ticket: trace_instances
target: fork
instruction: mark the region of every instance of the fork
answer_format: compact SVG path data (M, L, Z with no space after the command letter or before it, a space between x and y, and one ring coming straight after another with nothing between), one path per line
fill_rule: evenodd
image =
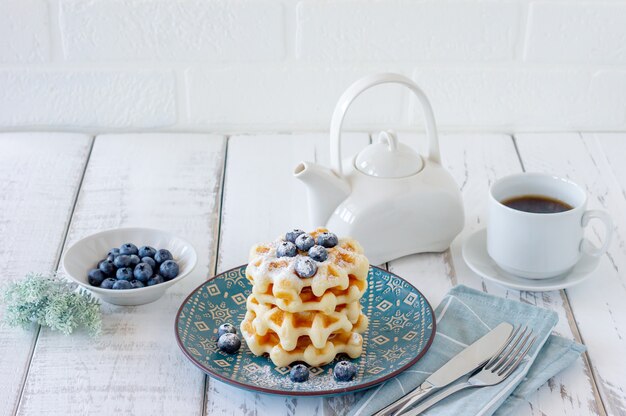
M532 337L532 330L525 326L522 331L520 326L515 329L509 340L482 368L478 370L465 382L452 386L418 405L417 407L409 410L405 407L398 410L395 414L397 416L416 416L445 398L461 390L469 388L491 386L499 383L503 381L513 373L519 366L529 351L536 340L536 336Z

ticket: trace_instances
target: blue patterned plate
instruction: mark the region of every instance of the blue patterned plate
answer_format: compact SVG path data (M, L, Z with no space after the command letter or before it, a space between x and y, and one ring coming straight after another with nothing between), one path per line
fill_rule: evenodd
M431 306L422 294L404 279L377 267L371 267L368 278L369 288L361 300L364 312L370 319L368 330L364 334L363 355L354 361L358 367L358 374L351 382L336 382L332 375L332 368L339 357L328 365L310 368L310 379L303 383L293 383L289 377L290 367L277 367L266 357L252 355L242 338L242 347L238 353L231 355L221 352L217 347L217 329L221 324L229 322L238 328L246 313L246 297L251 293L251 286L246 278L244 265L218 275L204 283L188 296L179 309L175 323L175 330L178 343L184 354L197 366L209 375L231 384L251 390L281 395L312 396L332 395L356 391L373 386L399 374L419 360L429 348L435 335L435 323Z

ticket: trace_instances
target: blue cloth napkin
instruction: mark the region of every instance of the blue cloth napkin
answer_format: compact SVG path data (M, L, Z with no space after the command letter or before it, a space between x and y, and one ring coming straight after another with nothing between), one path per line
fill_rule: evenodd
M515 407L520 404L550 378L573 363L586 348L582 345L551 334L558 320L556 312L483 293L464 286L457 286L448 293L436 310L437 329L434 341L426 355L415 365L398 376L367 391L351 410L349 416L368 416L390 404L418 386L432 373L465 348L503 321L516 325L529 325L537 336L537 340L530 351L528 357L512 375L503 382L495 386L468 389L457 393L442 401L423 414L430 415L509 415Z

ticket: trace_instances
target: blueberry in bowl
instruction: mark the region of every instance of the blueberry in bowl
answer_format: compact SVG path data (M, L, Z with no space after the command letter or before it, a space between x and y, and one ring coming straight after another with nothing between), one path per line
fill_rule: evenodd
M154 260L155 260L157 264L161 264L167 261L168 260L173 260L173 257L170 251L166 249L159 249L154 256Z
M133 288L133 289L145 287L144 283L141 282L137 280L133 280L129 283L131 283L131 288Z
M106 302L118 305L139 305L152 302L160 298L169 287L186 277L196 267L197 255L192 245L183 239L169 232L144 228L122 228L100 232L84 238L67 249L63 256L62 264L68 277ZM161 265L166 273L166 277L162 275Z
M141 246L138 250L138 256L142 259L146 257L154 259L154 257L156 254L156 249L150 246Z
M125 267L117 269L115 276L117 280L121 280L128 281L133 280L133 272L131 268L127 267Z
M127 255L119 255L113 260L113 264L117 269L121 268L130 267L131 265L131 256Z
M115 262L108 259L105 259L98 264L98 269L106 276L114 276L118 267L124 267L122 266L115 266Z
M106 289L112 289L114 284L117 282L117 279L113 278L107 278L103 280L103 281L100 285L101 288Z
M137 255L138 253L138 249L136 245L132 243L125 243L119 248L120 252L120 254L125 255Z
M153 276L147 281L147 286L153 286L164 282L165 281L162 276L161 276L157 274Z
M88 281L90 285L95 286L101 286L101 285L106 278L106 275L99 269L93 269L89 271L88 276Z
M124 290L131 289L132 287L131 283L129 281L125 280L118 280L113 284L112 289L117 290Z
M165 280L169 280L173 279L177 276L179 272L179 268L178 263L173 260L167 260L161 264L159 268L159 273Z
M150 265L153 270L156 268L156 263L154 259L150 257L144 257L142 258L141 259L141 263L145 263L149 265Z
M148 263L141 263L141 259L135 254L119 254L116 258L113 254L109 254L107 258L98 263L98 269L93 269L88 272L88 281L91 286L99 287L107 289L122 290L143 288L150 280L150 286L162 283L173 279L177 277L180 269L177 262L173 260L172 254L167 250L161 250L157 251L150 247L142 246L142 250L143 254L156 255L162 252L162 259L167 258L172 258L172 260L165 260L160 266L156 273L151 264L156 268L156 262L150 257L144 257ZM118 250L119 253L126 253L133 252L136 246L131 243L125 243ZM112 285L108 282L103 287L102 284L106 276L111 276L114 275L116 282ZM130 282L130 285L123 283L117 283L121 281ZM108 253L114 253L114 248ZM157 275L159 270L162 275Z
M140 257L137 255L130 255L130 262L132 267L133 267L139 264L141 261Z
M139 263L134 269L133 274L134 278L140 282L145 283L154 275L153 268L149 264L145 263Z

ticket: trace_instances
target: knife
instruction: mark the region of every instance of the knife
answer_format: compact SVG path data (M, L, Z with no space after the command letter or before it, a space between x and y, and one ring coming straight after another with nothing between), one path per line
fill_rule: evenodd
M502 322L492 330L459 353L451 359L444 365L428 377L423 383L410 393L385 408L374 414L374 416L390 416L405 410L412 406L436 390L446 386L464 375L474 371L490 359L493 355L497 353L507 341L513 330L513 326L506 322Z

